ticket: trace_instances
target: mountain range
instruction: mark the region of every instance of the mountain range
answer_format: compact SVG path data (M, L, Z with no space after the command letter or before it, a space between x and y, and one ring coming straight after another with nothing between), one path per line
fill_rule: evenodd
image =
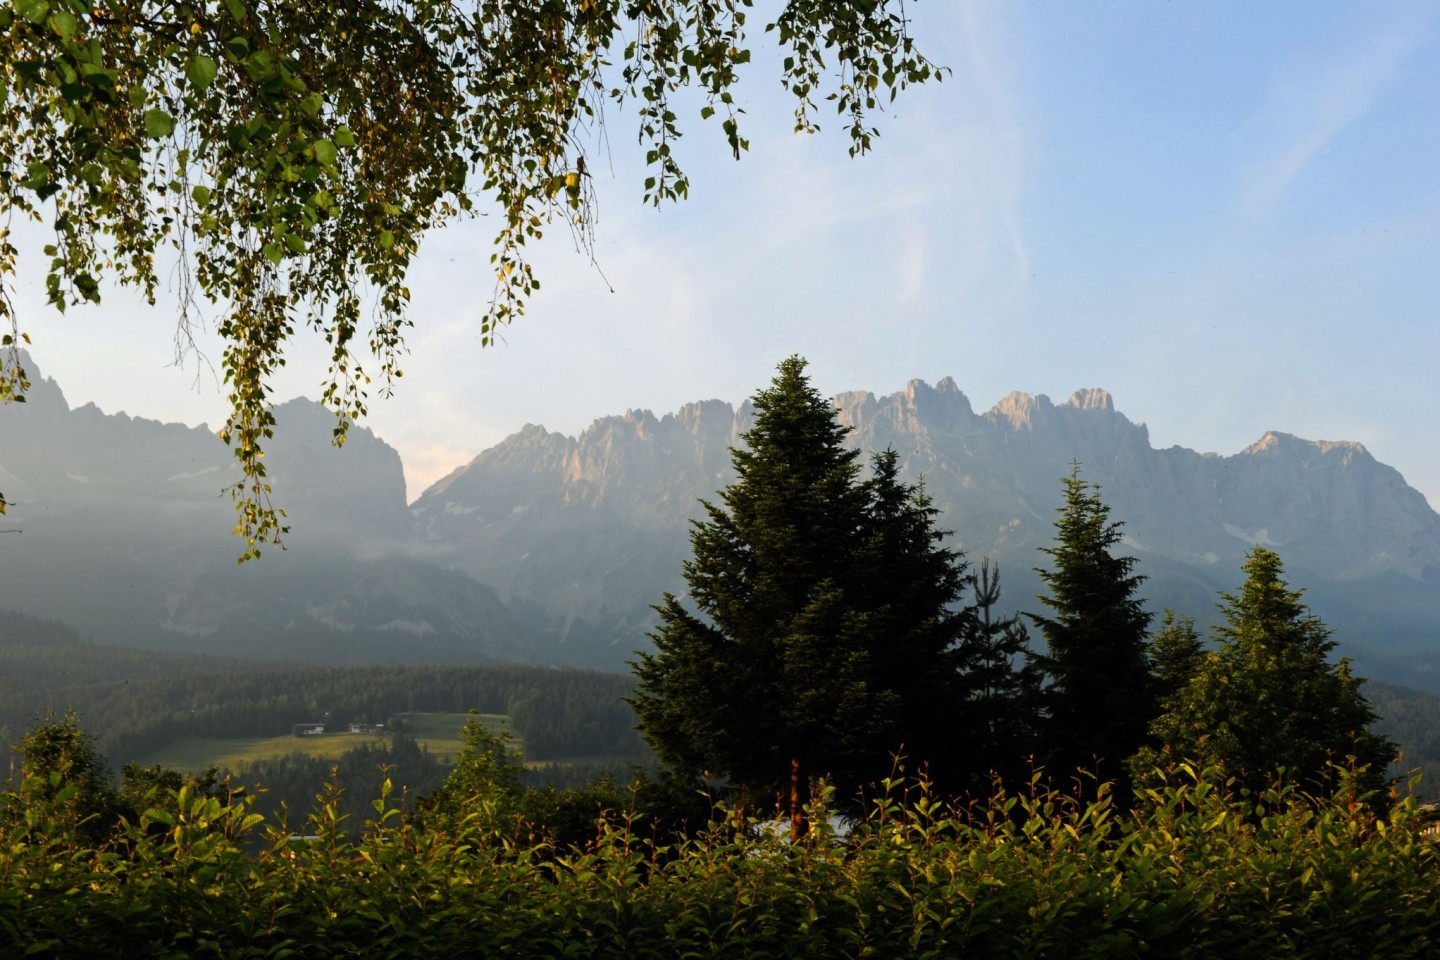
M225 490L241 476L234 455L208 430L102 413L91 404L71 410L56 382L41 378L28 358L33 384L26 403L0 407L0 488L12 503L3 526L20 532L0 538L0 606L71 625L93 642L341 664L526 661L532 657L523 631L489 587L404 549L414 539L399 455L365 429L355 430L342 451L330 446L333 416L306 399L282 404L275 410L278 428L266 461L292 528L284 549L268 548L260 561L237 565L231 501Z
M399 456L368 430L354 429L343 451L329 446L333 416L305 399L280 405L268 459L276 499L293 527L285 549L237 567L226 486L239 478L234 459L210 431L69 407L58 384L38 376L29 360L34 385L26 404L0 407L0 489L15 503L4 525L24 533L0 538L0 607L61 621L97 642L337 663L530 661L620 668L646 640L654 603L666 590L682 592L690 519L733 478L729 453L753 418L749 404L698 401L660 418L645 410L600 418L576 438L528 426L458 468L407 506ZM1243 553L1257 542L1280 552L1290 575L1363 673L1440 691L1440 518L1421 494L1355 442L1306 440L1273 431L1232 457L1152 447L1145 426L1125 418L1102 389L1080 390L1063 403L1015 392L981 414L949 378L931 386L917 380L888 397L857 391L834 397L838 417L863 451L894 448L908 478L922 478L947 530L973 563L986 556L999 563L1007 606L1035 610L1040 566L1071 463L1097 484L1140 564L1149 604L1212 621L1217 591L1238 588Z

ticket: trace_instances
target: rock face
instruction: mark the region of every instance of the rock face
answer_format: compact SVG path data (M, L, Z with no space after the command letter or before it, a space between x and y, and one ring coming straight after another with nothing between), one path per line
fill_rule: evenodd
M688 521L700 513L697 498L725 486L733 476L728 454L751 414L717 401L693 404L660 419L643 410L597 420L578 440L528 426L431 487L411 508L421 537L457 568L492 586L529 628L547 659L613 667L621 666L651 623L650 606L665 589L681 589L680 568L688 553Z
M1077 460L1086 478L1101 483L1105 499L1124 526L1131 549L1185 563L1231 565L1254 544L1281 550L1289 569L1302 570L1324 579L1349 579L1392 573L1419 580L1440 573L1440 518L1396 470L1379 463L1359 443L1306 440L1271 432L1234 457L1202 455L1183 448L1152 449L1146 428L1117 412L1105 390L1081 390L1058 406L1045 397L1013 394L979 417L949 379L932 388L916 380L904 391L878 401L868 393L837 397L841 421L852 427L857 444L869 450L895 446L912 477L921 475L968 550L1003 556L1013 548L1049 543L1053 510L1059 500L1058 478Z
M1312 603L1364 666L1389 675L1440 666L1440 518L1395 470L1377 462L1357 443L1307 441L1273 432L1233 457L1151 447L1147 430L1118 413L1105 390L1080 390L1062 404L1016 392L980 415L949 378L932 387L918 380L886 398L859 391L836 396L838 415L862 450L896 449L908 478L922 477L948 529L973 562L986 555L1000 561L1011 606L1036 609L1038 547L1050 544L1064 476L1076 460L1124 525L1127 545L1140 559L1153 608L1170 606L1209 622L1218 590L1238 587L1243 553L1257 543L1279 550L1294 584L1308 586ZM644 410L598 420L577 439L529 426L427 490L411 507L421 535L456 567L489 584L535 632L548 658L614 667L641 645L662 592L682 592L681 563L689 556L687 521L700 515L699 503L733 480L728 453L750 421L750 410L710 400L658 419Z
M102 413L91 404L71 411L58 385L35 374L35 363L26 359L34 384L25 403L0 407L0 488L13 503L3 526L22 531L0 541L0 606L67 623L95 642L341 663L515 660L529 655L522 632L489 588L425 560L415 549L399 455L367 430L353 429L343 452L330 446L333 416L316 404L297 399L276 408L279 430L266 459L279 501L293 527L286 550L268 549L261 562L237 566L231 501L222 491L240 477L231 452L208 430Z

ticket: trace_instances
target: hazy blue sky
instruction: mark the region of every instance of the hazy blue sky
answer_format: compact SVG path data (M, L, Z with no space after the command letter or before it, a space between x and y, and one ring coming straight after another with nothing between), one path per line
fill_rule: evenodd
M1314 439L1357 439L1440 504L1440 3L1043 3L911 0L919 42L954 74L942 84L912 90L879 120L884 135L874 155L852 162L838 122L812 138L795 136L759 33L755 68L740 89L753 148L740 164L731 160L717 125L694 124L680 146L694 176L691 202L657 212L641 206L628 117L611 113L611 158L591 158L601 193L599 261L614 293L556 229L537 256L544 290L498 348L480 348L477 316L491 289L486 264L493 225L484 219L433 236L413 276L416 326L400 395L374 407L369 425L404 455L411 494L529 421L574 434L596 416L644 407L663 414L692 399L741 400L767 381L781 357L803 353L821 390L897 391L910 379L952 376L981 411L1014 389L1063 399L1078 387L1105 386L1129 418L1149 424L1153 443L1235 453L1271 428ZM164 420L219 424L224 399L208 370L170 368L171 315L111 296L105 307L58 317L42 309L39 277L27 275L20 291L37 361L73 402ZM317 393L324 353L313 343L296 351L276 398Z

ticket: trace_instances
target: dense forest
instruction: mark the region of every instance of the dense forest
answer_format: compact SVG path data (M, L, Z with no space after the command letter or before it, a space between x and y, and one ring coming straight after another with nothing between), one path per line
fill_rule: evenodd
M0 756L0 780L21 761L17 747L25 731L48 716L78 710L80 726L95 736L98 752L113 763L107 774L118 778L122 767L181 738L279 737L290 734L296 724L322 721L342 728L350 722L388 723L388 736L350 746L336 761L302 752L240 764L219 772L255 792L257 810L274 816L284 807L301 821L328 786L343 786L341 805L358 828L386 772L412 799L438 789L450 764L424 750L394 719L402 713L503 713L535 768L525 772L527 783L562 787L608 775L625 776L631 767L650 760L628 705L621 699L633 686L629 677L599 672L526 666L322 668L292 664L143 651L86 644L61 625L0 610Z
M0 622L0 722L12 740L46 710L78 709L106 753L129 760L179 737L277 736L290 733L295 724L322 720L341 725L354 721L377 723L403 712L507 713L530 758L540 760L591 754L644 755L629 708L619 700L632 686L628 677L601 672L528 666L330 668L159 653L83 644L62 632L57 643L14 642L6 623Z

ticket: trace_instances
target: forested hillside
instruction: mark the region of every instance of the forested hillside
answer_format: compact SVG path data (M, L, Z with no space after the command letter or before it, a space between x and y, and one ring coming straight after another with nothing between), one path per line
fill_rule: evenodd
M508 715L515 733L524 740L527 759L540 760L591 755L642 758L647 754L634 728L633 711L620 699L631 689L631 678L618 674L530 666L321 668L281 663L162 653L84 644L61 626L12 615L3 625L22 624L26 631L0 633L0 731L9 746L45 711L77 710L102 751L120 765L181 738L271 737L289 735L297 723L323 721L341 727L351 722L382 723L400 713L429 712L463 713L469 710Z

